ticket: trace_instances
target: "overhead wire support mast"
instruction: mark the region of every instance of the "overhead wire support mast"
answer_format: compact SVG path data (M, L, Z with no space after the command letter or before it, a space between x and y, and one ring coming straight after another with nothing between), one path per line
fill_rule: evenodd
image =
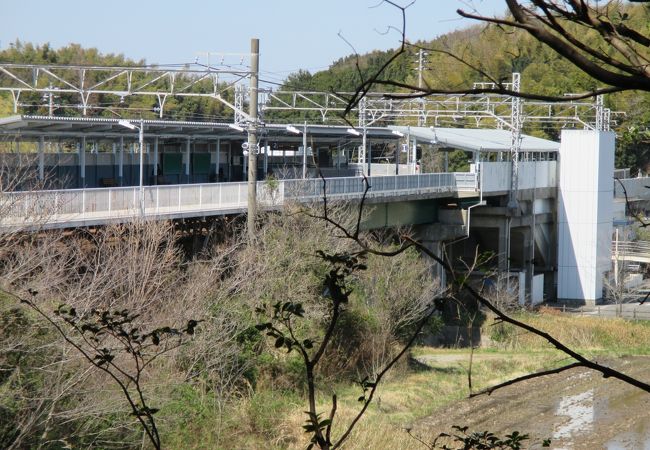
M119 101L132 96L154 96L158 104L156 109L160 118L164 117L166 100L170 97L194 97L215 99L234 111L235 123L243 123L251 119L244 109L242 82L250 76L250 71L217 68L203 65L99 66L36 64L0 64L0 92L10 92L15 114L21 106L41 106L20 99L22 93L35 92L44 97L51 95L55 98L72 95L80 100L76 103L69 98L59 104L53 104L51 109L77 108L84 113L93 109L107 109L102 105L92 104L101 96L113 96ZM395 93L368 93L366 108L367 119L366 126L371 126L379 120L414 118L422 125L440 126L439 122L454 121L460 118L473 119L477 127L486 121L494 121L497 126L511 128L511 101L508 96L495 94L475 95L437 95L419 99L395 98ZM262 111L317 111L325 123L330 115L345 111L350 93L304 92L262 90L260 96ZM569 95L566 102L556 103L527 101L522 107L528 122L574 124L596 130L595 106L593 102L573 101ZM603 126L617 113L601 107ZM234 101L229 101L228 91L234 91Z
M437 126L445 122L454 122L461 118L472 119L477 127L490 120L499 128L512 129L512 112L513 102L510 96L495 94L435 95L424 98L395 98L395 93L382 93L372 92L364 96L367 100L365 105L360 104L355 112L360 115L363 107L367 116L366 125L371 126L375 123L382 120L415 118L420 126L432 125ZM260 91L262 112L285 111L318 112L324 122L340 118L335 114L345 111L347 99L354 94L344 92L290 91L275 91L267 89ZM589 129L596 129L596 106L594 102L572 100L568 95L566 102L551 102L529 101L520 103L520 115L525 115L527 123L556 123L562 125L575 125ZM604 107L604 116L609 119L623 113L613 112ZM493 83L479 83L484 86L493 86Z
M0 63L0 92L9 92L12 96L14 107L14 113L18 113L22 93L33 92L45 95L61 96L73 93L79 100L79 105L66 105L66 107L79 107L86 116L87 111L98 106L91 103L95 96L109 95L123 101L128 96L149 96L157 98L159 114L163 118L165 102L168 97L202 97L215 99L248 119L248 114L243 111L237 111L237 107L224 98L223 94L250 76L250 70L223 69L199 65L199 69L188 65L115 66L98 66Z
M521 146L522 110L522 99L517 96L512 96L511 123L511 159L512 163L511 180L511 188L509 194L509 199L508 206L512 214L518 207L518 201L517 197L519 168L519 153ZM512 73L512 90L517 93L520 92L520 83L521 81L519 73Z
M517 96L511 96L511 118L510 122L511 128L511 146L510 150L511 168L511 180L507 208L505 229L506 233L506 249L505 253L506 267L506 281L507 289L510 289L510 264L511 242L511 234L512 216L517 215L519 211L518 196L519 156L519 151L521 147L522 105L522 99ZM519 73L513 73L511 89L515 92L520 92L521 77Z

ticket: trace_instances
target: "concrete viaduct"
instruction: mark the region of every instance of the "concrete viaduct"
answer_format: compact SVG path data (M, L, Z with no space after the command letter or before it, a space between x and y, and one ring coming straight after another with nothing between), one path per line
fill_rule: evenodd
M309 202L322 200L324 182L315 175L320 171L327 177L326 194L329 199L359 201L365 187L363 173L371 187L367 202L373 206L366 227L412 226L418 237L437 252L454 261L474 256L476 248L494 252L496 267L518 278L528 301L536 303L548 298L594 304L602 298L603 277L611 270L612 234L615 205L613 179L614 133L596 131L563 131L560 143L523 135L517 161L511 160L511 132L503 130L457 129L426 127L375 127L367 131L367 155L353 163L358 139L344 127L304 126L312 138L312 147L300 146L306 136L295 137L286 125L269 125L260 150L260 172L268 179L258 181L258 203L266 208L279 208L288 201ZM246 172L241 147L243 137L227 124L218 124L147 121L145 185L135 186L132 138L111 119L70 118L66 119L19 116L0 120L0 134L11 136L31 152L19 151L3 155L5 167L18 168L26 163L19 158L31 158L27 164L35 168L45 186L48 173L54 173L60 189L27 187L2 194L3 210L0 226L7 230L39 225L46 228L79 227L127 221L139 218L171 220L238 214L246 211L247 184L241 180ZM430 147L446 155L453 150L463 150L471 159L469 172L420 173L419 152ZM380 161L392 155L394 164ZM306 178L295 178L302 171Z

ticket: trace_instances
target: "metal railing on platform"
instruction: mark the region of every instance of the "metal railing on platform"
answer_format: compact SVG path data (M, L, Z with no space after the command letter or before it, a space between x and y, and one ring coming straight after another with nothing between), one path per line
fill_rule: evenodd
M0 226L15 226L36 223L62 226L90 222L99 223L107 221L117 221L143 214L147 217L186 217L242 211L246 209L248 188L245 182L233 183L188 184L178 185L150 186L144 187L144 211L140 210L140 191L138 187L127 187L11 192L0 195ZM441 192L476 191L476 175L472 173L442 173L436 174L373 177L367 179L371 187L368 195L387 197ZM323 197L323 180L319 179L296 180L258 181L258 202L264 207L279 207L286 200L317 200ZM356 177L326 179L326 196L341 199L361 198L365 189L364 178Z
M476 175L472 173L434 173L419 175L380 176L367 178L369 186L368 197L374 197L378 196L387 197L430 192L448 192L472 190L476 189ZM366 185L363 178L357 177L337 178L326 179L324 192L323 181L318 179L296 180L285 180L285 197L293 199L320 199L325 194L329 198L360 198L365 191Z
M642 241L614 241L612 244L612 258L616 258L622 260L636 260L640 259L644 261L646 260L650 261L650 242Z

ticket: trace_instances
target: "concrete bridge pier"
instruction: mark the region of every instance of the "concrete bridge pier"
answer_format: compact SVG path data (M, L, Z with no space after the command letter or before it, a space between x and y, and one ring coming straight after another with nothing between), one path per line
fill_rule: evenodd
M525 302L532 302L533 276L544 274L544 292L547 298L554 298L553 283L554 279L553 266L554 256L551 250L554 246L555 234L548 232L554 228L554 217L555 189L545 190L539 189L520 192L517 209L513 211L508 209L506 196L491 201L489 205L478 207L472 210L470 235L467 241L454 244L454 251L458 254L463 255L466 260L472 259L478 246L478 252L494 252L495 256L491 266L502 273L510 272L511 277L516 277L517 272L524 273L525 287ZM542 295L538 293L534 300L539 301ZM541 278L537 278L536 283L541 283Z
M413 227L415 238L438 257L442 259L453 257L445 251L445 242L456 240L464 237L466 233L462 226L453 224L434 223L434 224L418 225ZM445 286L447 281L446 276L446 272L442 266L434 260L427 257L431 265L433 275L439 280L440 286Z

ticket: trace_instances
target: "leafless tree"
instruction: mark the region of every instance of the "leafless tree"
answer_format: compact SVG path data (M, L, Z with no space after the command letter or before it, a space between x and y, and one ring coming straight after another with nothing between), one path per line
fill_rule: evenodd
M229 269L228 260L237 249L236 245L224 245L219 253L196 261L185 261L180 252L173 226L163 222L138 222L76 232L30 232L13 247L5 247L0 274L4 320L0 325L0 335L13 337L0 340L0 367L17 355L30 354L41 355L41 361L28 368L46 381L40 390L26 392L17 385L12 389L0 390L0 401L11 401L10 396L23 395L26 402L17 426L18 433L8 445L18 448L28 442L44 442L61 438L61 423L82 424L88 417L100 420L113 416L110 429L81 426L69 436L69 442L91 441L98 443L119 438L126 442L134 440L134 423L140 423L154 446L160 443L154 416L154 407L165 403L165 398L150 397L150 384L162 381L158 378L164 375L166 384L193 382L199 377L217 403L226 398L239 380L242 368L238 360L236 335L243 329L219 281ZM177 348L178 339L191 319L202 320L207 332L192 336L196 345ZM39 316L28 318L12 298L21 297ZM118 327L141 330L134 334L139 341L122 342L124 335ZM88 334L112 325L115 333L102 332L95 342ZM115 393L118 386L122 393L138 394L129 402ZM96 359L107 348L112 359ZM165 336L172 345L164 347ZM162 350L167 358L158 358Z
M368 313L374 315L376 323L375 328L366 338L364 344L371 347L370 358L367 362L366 373L374 375L379 372L394 355L400 341L431 307L431 299L441 295L440 285L431 275L430 267L413 251L404 253L393 258L385 259L373 255L368 258L368 270L361 275L363 282L361 289L361 298Z
M481 289L481 294L491 301L494 306L503 311L510 312L520 310L523 308L519 303L518 293L519 289L519 282L511 280L509 274L501 271L497 271L485 277L485 280Z
M519 0L504 0L512 17L503 19L488 17L461 10L457 10L461 16L500 26L523 30L539 41L548 46L583 72L608 87L596 89L586 95L594 95L629 90L637 90L650 91L650 75L649 54L650 37L642 20L636 28L624 2L619 0L612 0L601 2L578 0L533 0L526 2ZM588 34L597 38L593 44L586 43L585 38ZM643 14L648 12L638 8L634 12Z

